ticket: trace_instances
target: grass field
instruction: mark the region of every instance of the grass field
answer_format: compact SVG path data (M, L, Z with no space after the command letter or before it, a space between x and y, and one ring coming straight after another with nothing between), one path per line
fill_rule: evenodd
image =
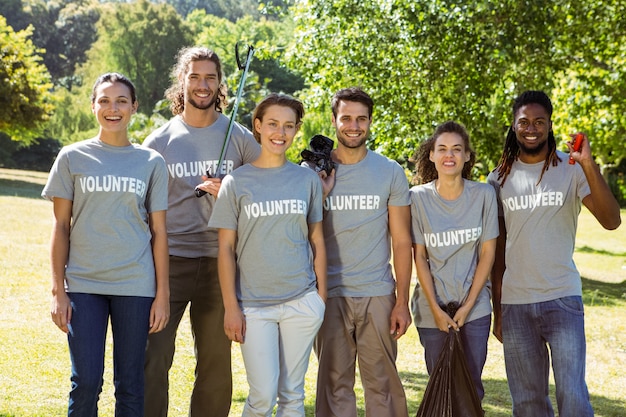
M0 417L66 416L70 364L65 337L50 320L49 311L50 294L48 248L53 206L39 196L47 174L34 172L0 169L0 212L3 220L0 229L0 374ZM604 231L587 211L581 213L575 259L583 277L588 349L587 366L587 380L597 417L626 417L626 269L626 240L625 225L612 232ZM193 378L194 358L188 319L184 319L179 332L175 361L171 372L170 417L185 416ZM409 333L399 341L398 367L407 393L410 415L415 415L428 380L416 329L412 326ZM503 361L502 347L493 336L489 343L489 353L484 375L486 395L483 403L487 416L505 417L510 415L510 402ZM234 390L231 416L239 416L248 390L238 345L232 345ZM105 382L100 402L100 416L113 416L111 348L110 340L107 350ZM312 417L316 368L316 360L312 354L306 385L306 415ZM626 223L626 211L622 211L622 219ZM362 401L359 415L364 416Z

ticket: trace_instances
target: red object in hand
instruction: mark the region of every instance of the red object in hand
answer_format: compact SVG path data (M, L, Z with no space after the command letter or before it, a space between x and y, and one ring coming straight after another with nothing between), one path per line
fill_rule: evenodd
M574 139L573 145L572 146L572 150L576 152L580 151L580 150L582 143L583 138L583 134L579 133L577 133ZM570 156L569 160L569 164L575 164L575 163L574 159Z

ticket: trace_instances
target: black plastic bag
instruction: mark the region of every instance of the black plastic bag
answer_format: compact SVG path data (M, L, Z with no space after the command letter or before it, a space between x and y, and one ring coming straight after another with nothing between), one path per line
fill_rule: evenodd
M480 417L484 415L478 395L466 362L464 352L458 331L450 329L444 346L436 364L435 368L430 376L422 401L416 415L418 417ZM452 318L457 307L453 305L445 309Z

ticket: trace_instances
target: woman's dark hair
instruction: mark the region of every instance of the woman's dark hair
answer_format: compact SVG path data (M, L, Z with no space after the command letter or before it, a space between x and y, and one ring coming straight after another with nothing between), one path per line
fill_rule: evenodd
M493 170L498 172L498 180L501 188L503 186L510 172L513 162L518 158L520 150L515 131L513 131L513 124L509 127L503 151L497 167ZM551 101L547 95L542 91L530 90L522 93L513 102L512 109L513 123L515 123L517 112L524 106L531 104L537 104L543 107L551 120L553 109ZM552 129L549 130L547 143L548 149L548 153L537 184L541 182L544 173L548 170L550 165L555 166L561 161L556 152L556 141Z
M111 73L106 73L99 76L93 86L91 96L91 103L94 104L96 96L96 91L99 86L104 83L113 83L118 82L123 84L127 86L129 90L131 95L131 99L132 103L137 103L136 89L133 83L125 76L119 73L115 72L109 72Z
M221 62L217 54L213 51L204 47L187 47L180 50L177 56L177 62L173 67L171 71L172 85L165 91L165 97L170 100L170 109L173 115L177 115L183 112L185 104L184 99L184 77L189 69L191 62L207 60L215 63L218 75L218 81L219 85L215 104L215 108L218 112L222 112L227 105L226 86L223 82L223 76Z
M475 153L471 146L468 132L463 125L454 121L446 121L438 126L431 137L425 141L421 143L411 161L415 163L415 174L411 182L414 184L423 184L428 183L438 178L438 173L434 164L430 159L430 154L434 149L437 140L443 133L454 133L459 135L462 139L464 144L465 150L469 152L470 156L469 160L465 162L462 171L462 177L466 179L470 179L472 170L476 157Z
M257 142L261 142L260 132L259 134L254 127L254 121L258 118L261 122L268 108L273 105L277 105L289 108L293 110L296 116L296 124L299 126L304 115L304 107L301 101L287 94L271 93L262 100L255 108L252 119L253 121L253 134Z

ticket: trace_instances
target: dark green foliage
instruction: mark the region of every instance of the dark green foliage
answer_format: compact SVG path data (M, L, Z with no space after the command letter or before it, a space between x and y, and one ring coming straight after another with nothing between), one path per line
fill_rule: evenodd
M18 169L48 172L52 166L55 159L62 146L62 145L58 140L50 138L38 138L36 142L28 147L23 147L19 149L12 154L11 158L14 163L14 167Z

